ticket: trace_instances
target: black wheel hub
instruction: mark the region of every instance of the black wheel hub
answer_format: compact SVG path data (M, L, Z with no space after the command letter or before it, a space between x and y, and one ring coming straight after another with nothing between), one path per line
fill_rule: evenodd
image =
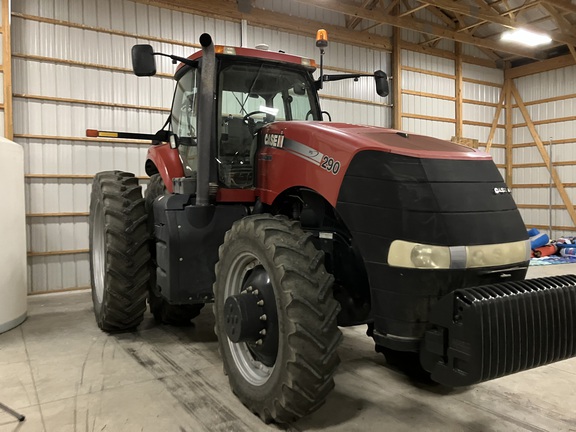
M232 343L246 342L255 359L268 366L273 366L275 362L278 348L278 324L276 304L273 287L267 272L262 266L256 266L248 275L244 283L240 294L229 296L225 301L224 307L225 319L225 332Z

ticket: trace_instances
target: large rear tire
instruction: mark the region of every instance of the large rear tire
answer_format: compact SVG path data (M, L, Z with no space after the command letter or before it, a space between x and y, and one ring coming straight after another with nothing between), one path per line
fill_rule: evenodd
M98 326L105 331L121 331L137 327L142 320L146 307L146 298L149 270L148 233L146 223L146 213L140 185L133 174L119 171L100 172L95 176L92 187L89 222L90 266L94 312Z
M154 219L153 204L156 199L166 193L166 188L160 174L155 174L150 177L148 186L145 193L145 205L148 216L148 228L150 235L150 240L149 244L151 257L150 266L150 272L148 302L150 306L150 310L157 322L178 326L183 326L190 325L192 320L198 316L204 304L184 305L173 305L169 303L161 296L156 293L156 247L154 235Z
M298 223L279 216L255 215L237 221L227 233L219 252L220 259L216 266L215 299L215 330L219 340L219 347L232 390L246 406L266 422L290 423L308 414L321 406L334 386L333 376L339 363L337 348L342 337L336 321L340 306L332 294L333 277L324 269L324 253L314 247L310 234L304 232ZM236 301L240 303L258 301L249 311L253 318L237 328L239 314L231 312L230 305ZM234 342L228 336L234 331L245 332L254 326L258 340Z

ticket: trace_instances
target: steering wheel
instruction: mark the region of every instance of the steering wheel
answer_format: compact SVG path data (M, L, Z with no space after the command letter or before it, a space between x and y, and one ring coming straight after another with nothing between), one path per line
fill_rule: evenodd
M267 123L265 119L262 123L257 124L253 118L250 117L256 114L265 114L267 119L270 114L260 110L256 110L248 113L242 119L244 123L248 125L251 134L254 135Z
M321 114L326 114L328 117L330 122L332 121L331 116L328 111L321 111ZM312 114L313 113L312 110L309 110L306 115L306 120L309 120L309 118Z
M243 120L246 124L247 123L250 117L256 114L262 113L260 114L270 115L270 114L263 111L257 110L246 114L243 118Z

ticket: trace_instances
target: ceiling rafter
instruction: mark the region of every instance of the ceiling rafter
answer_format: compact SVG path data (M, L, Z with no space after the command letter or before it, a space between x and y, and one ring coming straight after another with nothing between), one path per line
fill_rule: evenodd
M537 32L543 31L530 24L519 24L513 19L499 15L493 10L489 12L484 11L484 9L479 7L477 8L472 5L465 4L461 2L456 3L449 0L417 0L421 2L434 5L444 9L459 13L496 24L499 24L506 27L515 28L520 26L525 29ZM576 37L565 34L560 31L551 31L547 33L553 40L567 44L576 45Z
M444 11L435 6L433 7L429 7L428 10L441 20L445 22L449 27L454 28L458 32L463 32L471 34L470 30L474 29L480 25L482 25L482 22L474 23L474 24L463 27L464 23L461 17L457 17L460 24L459 29L454 20L447 15ZM497 61L502 59L493 50L483 47L476 47L480 50L485 54L492 60ZM435 37L430 40L426 42L430 46L436 46L442 38Z
M361 18L347 16L346 19L346 27L350 29L355 29L362 20ZM364 0L361 6L363 8L369 10L371 10L378 6L380 2L380 0Z
M335 0L297 0L295 1L352 16L357 16L361 18L379 22L385 24L445 38L473 45L534 59L538 59L542 58L542 54L535 50L511 45L492 40L487 40L454 31L439 25L414 19L400 18L391 15L385 14L378 10L368 11L359 7L357 3L350 3L349 1Z
M549 4L555 6L564 10L568 12L575 13L576 13L576 4L573 3L569 0L540 0L541 2Z
M546 10L546 12L550 14L560 29L565 32L573 32L573 25L556 10L555 7L547 3L542 3L542 7ZM568 48L576 61L576 50L572 44L567 44Z

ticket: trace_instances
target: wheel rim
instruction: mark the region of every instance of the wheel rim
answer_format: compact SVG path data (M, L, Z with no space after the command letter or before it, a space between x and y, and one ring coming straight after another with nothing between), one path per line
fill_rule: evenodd
M102 303L104 294L104 290L106 269L106 239L105 218L101 201L97 201L94 211L94 218L92 228L92 245L91 256L93 272L93 283L98 303Z
M236 367L246 381L255 386L260 386L265 384L271 376L276 365L268 366L256 359L246 342L233 343L227 336L226 339ZM248 273L257 266L262 266L258 258L249 252L243 252L235 257L228 274L225 286L223 300L233 295L240 293L245 280Z

